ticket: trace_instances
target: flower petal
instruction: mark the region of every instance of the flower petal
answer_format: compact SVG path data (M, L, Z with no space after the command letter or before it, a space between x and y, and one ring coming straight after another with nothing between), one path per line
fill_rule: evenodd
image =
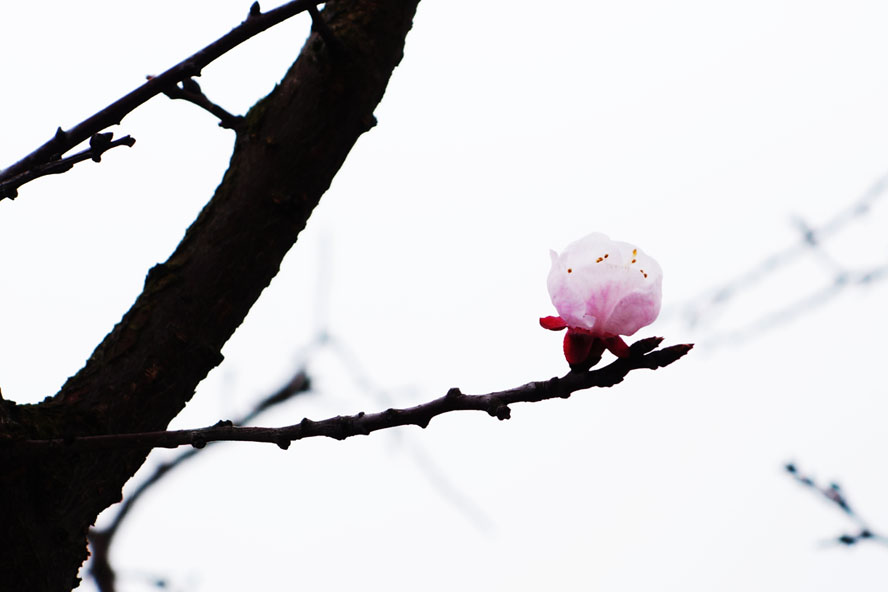
M599 336L630 335L654 321L659 313L662 294L662 271L656 261L631 244L612 240L600 233L594 233L570 244L560 255L552 252L552 265L547 282L552 301L561 318L570 328L582 329Z

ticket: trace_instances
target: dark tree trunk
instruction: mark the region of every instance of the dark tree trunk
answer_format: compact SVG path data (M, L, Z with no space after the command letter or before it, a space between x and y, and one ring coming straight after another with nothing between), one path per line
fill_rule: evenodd
M333 37L312 33L292 67L274 91L252 108L238 134L230 165L218 188L170 259L149 271L142 295L93 353L84 367L55 395L36 405L0 403L0 590L66 592L77 584L77 571L87 556L86 533L102 510L120 500L122 486L145 461L147 450L21 456L3 448L1 440L22 437L35 438L161 430L181 411L207 373L222 361L220 350L279 269L279 265L358 138L375 124L373 113L401 56L418 0L330 0L322 14Z

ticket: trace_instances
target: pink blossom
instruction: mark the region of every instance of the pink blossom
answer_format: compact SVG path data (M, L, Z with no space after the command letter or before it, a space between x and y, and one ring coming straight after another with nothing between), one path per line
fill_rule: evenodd
M633 334L639 329L653 322L658 317L661 301L662 271L656 261L632 244L611 240L602 233L594 233L568 245L560 255L551 251L552 265L547 282L550 296L559 316L540 318L543 328L554 330L568 329L564 342L565 355L571 367L595 365L605 347L618 356L628 355L628 348L620 336Z

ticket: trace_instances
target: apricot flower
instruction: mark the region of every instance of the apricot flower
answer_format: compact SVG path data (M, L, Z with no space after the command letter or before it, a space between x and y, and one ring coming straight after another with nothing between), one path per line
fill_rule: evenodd
M628 348L620 336L633 334L639 329L653 322L658 317L661 301L662 271L656 261L632 244L611 240L602 233L593 233L567 246L561 254L551 251L552 265L547 282L551 300L559 315L541 318L540 322L543 327L552 330L568 329L564 342L564 353L571 367L589 367L598 361L605 348L622 357L628 355Z

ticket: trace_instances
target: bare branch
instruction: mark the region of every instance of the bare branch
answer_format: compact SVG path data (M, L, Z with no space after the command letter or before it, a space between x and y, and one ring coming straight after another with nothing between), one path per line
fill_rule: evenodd
M403 58L405 38L413 23L418 0L328 0L323 11L324 18L348 52L348 60L334 57L318 32L310 33L297 58L279 84L247 114L244 131L238 133L227 173L170 258L148 271L143 292L75 375L71 376L56 394L35 405L2 401L0 441L162 431L194 395L196 386L223 358L221 350L280 268L281 260L296 242L309 217L360 137L368 130L394 70ZM121 487L146 459L147 448L110 449L85 455L61 449L34 462L32 456L0 444L0 505L11 510L0 524L3 539L18 542L0 555L5 588L36 591L71 589L87 553L86 532L101 511L120 500ZM163 89L176 83L176 74ZM184 72L180 80L197 72Z
M832 543L848 546L867 540L880 543L888 546L888 537L877 533L871 529L859 514L850 506L844 493L838 483L832 482L827 486L821 487L809 476L801 474L794 463L787 463L784 468L798 483L819 493L836 507L840 509L858 525L858 532L854 534L844 533L831 540Z
M209 100L209 98L203 93L198 84L193 78L188 78L178 85L164 91L165 95L173 99L181 99L196 105L207 111L218 118L220 127L228 129L237 130L240 126L243 120L242 116L233 115L223 108Z
M841 232L853 222L861 220L869 214L878 200L883 199L888 190L888 173L885 173L852 203L837 212L827 221L818 227L810 226L800 218L793 219L793 223L800 231L799 237L795 243L782 249L776 249L751 268L683 305L681 313L688 327L701 326L742 292L750 290L769 277L813 250L817 255L816 261L829 265L829 274L839 279L850 274L861 278L847 284L864 284L883 279L885 264L858 272L849 271L830 258L824 256L824 242ZM760 325L771 326L772 318L762 318ZM783 315L785 311L775 311L774 318ZM819 295L814 293L811 300L816 300Z
M307 9L312 19L313 29L319 33L324 41L333 52L341 55L345 51L341 44L336 38L331 29L322 16L315 5L311 5Z
M110 524L102 529L90 529L88 536L91 546L91 560L89 572L101 592L116 592L116 574L111 564L109 553L111 543L123 521L129 514L134 504L154 485L176 468L201 452L202 448L193 448L183 452L171 460L157 465L149 477L143 481L139 485L122 503ZM304 370L300 370L283 386L257 403L252 410L242 417L237 423L241 425L248 423L262 413L275 406L288 401L298 394L307 392L310 388L310 381Z
M693 344L678 345L656 350L663 338L655 337L640 340L631 346L629 357L619 359L600 369L584 372L571 371L564 377L529 383L507 390L480 395L465 395L455 387L442 397L414 407L399 409L391 408L380 413L339 416L319 421L303 419L300 423L280 428L248 427L236 426L230 421L221 421L213 426L199 429L70 437L66 438L7 440L4 444L7 452L38 452L170 448L186 445L201 448L214 441L244 441L273 443L286 450L292 442L310 437L324 436L340 440L398 426L413 425L425 428L434 417L449 412L465 410L483 411L501 420L509 419L511 414L510 404L521 402L535 402L556 398L569 398L572 393L594 387L609 387L621 382L630 371L642 368L655 369L671 364L689 352Z
M254 3L246 20L222 37L161 74L151 78L144 84L67 131L60 128L52 138L21 160L0 172L0 199L16 197L18 187L42 175L28 177L23 174L60 159L63 154L110 126L119 124L123 118L148 100L175 87L181 81L200 75L202 69L238 45L269 28L318 4L318 0L295 0L263 14L259 11L258 3Z
M4 183L0 183L0 200L4 197L15 198L17 194L17 188L35 179L45 176L63 173L71 169L77 163L91 159L95 162L100 162L102 154L113 147L124 146L132 147L136 141L133 137L127 135L116 140L112 140L113 135L109 133L98 133L91 138L89 148L68 157L53 160L25 171ZM60 127L57 133L63 133Z
M865 268L840 272L828 279L823 286L802 296L783 307L766 312L744 327L718 332L706 339L706 345L710 348L727 344L737 344L748 339L761 336L764 332L790 323L810 312L828 304L847 290L854 288L865 288L888 278L888 262Z

